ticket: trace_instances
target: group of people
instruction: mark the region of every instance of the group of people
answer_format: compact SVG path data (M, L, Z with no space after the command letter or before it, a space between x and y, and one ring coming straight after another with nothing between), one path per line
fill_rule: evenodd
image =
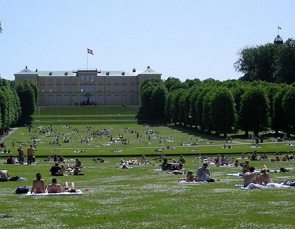
M211 177L211 173L207 163L203 163L202 167L198 168L196 172L196 175L194 175L193 171L189 170L190 171L187 171L185 179L186 182L213 182L216 180L212 178Z
M82 161L77 158L76 158L74 166L68 166L66 167L62 164L60 167L58 162L54 162L56 163L50 168L50 172L52 176L63 176L65 172L69 172L69 174L78 175L84 175L82 168Z
M272 182L269 175L267 168L263 168L258 172L254 170L256 169L252 166L250 166L249 161L247 161L243 164L242 171L242 175L244 182L244 187L246 187L251 184L266 185Z
M66 183L64 187L63 187L58 183L56 178L52 178L52 183L46 186L45 183L45 182L40 173L37 173L36 175L36 179L34 180L33 181L31 192L32 193L37 193L35 194L44 193L59 193L69 191L69 192L73 192L75 191L74 187L69 187L67 183L66 181Z

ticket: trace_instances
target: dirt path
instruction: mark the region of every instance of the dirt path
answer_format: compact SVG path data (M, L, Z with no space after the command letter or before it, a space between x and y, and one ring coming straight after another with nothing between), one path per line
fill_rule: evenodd
M18 129L17 127L13 128L10 128L9 133L8 134L0 135L0 142L2 142L10 135Z

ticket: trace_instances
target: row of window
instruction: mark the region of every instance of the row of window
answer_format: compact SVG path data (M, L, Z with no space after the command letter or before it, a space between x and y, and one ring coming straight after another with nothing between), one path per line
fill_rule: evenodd
M100 95L96 96L81 96L75 95L71 96L67 95L57 95L55 96L41 96L40 98L39 105L73 105L77 103L83 103L111 105L117 105L124 104L137 105L138 101L137 97L134 95L122 95L124 96L116 95L110 95L104 96Z
M106 84L104 83L113 84L124 84L128 83L128 84L132 83L133 84L137 84L137 80L133 79L112 78L98 78L87 76L89 77L85 77L61 78L43 78L38 80L38 84L53 84L51 83L62 85L60 84L79 83L95 83Z
M62 92L67 92L65 93L72 92L82 92L80 93L87 92L93 92L91 93L100 92L100 93L105 92L109 93L111 92L116 93L137 92L137 88L135 87L130 87L124 86L120 87L115 85L113 86L101 86L97 87L90 85L83 85L81 86L72 86L71 88L67 87L62 87L58 86L53 88L49 87L50 88L41 87L41 89L39 91L43 93Z

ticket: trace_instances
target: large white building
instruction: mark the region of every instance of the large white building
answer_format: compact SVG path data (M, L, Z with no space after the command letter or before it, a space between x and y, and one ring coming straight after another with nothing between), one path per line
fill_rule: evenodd
M134 68L131 72L117 71L105 71L94 69L80 69L76 71L38 71L38 69L32 71L26 67L25 69L15 74L15 80L16 84L24 80L31 80L36 83L38 90L38 105L43 106L57 106L70 105L85 104L89 105L93 104L98 105L140 105L140 86L142 82L148 79L161 79L161 74L154 71L148 66L146 70L142 71L138 71Z

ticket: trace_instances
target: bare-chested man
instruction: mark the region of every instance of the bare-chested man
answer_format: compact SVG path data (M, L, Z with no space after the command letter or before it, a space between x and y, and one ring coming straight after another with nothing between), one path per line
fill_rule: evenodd
M272 182L266 168L262 168L264 169L261 169L260 173L255 180L255 183L262 185L267 185L267 184Z
M36 174L36 178L37 179L33 180L33 186L31 192L32 193L45 193L45 183L40 173L38 173Z
M48 185L47 189L48 193L58 193L62 192L62 188L60 184L57 183L57 179L55 178L52 179L52 184Z
M34 153L35 151L32 145L30 145L30 146L27 150L27 164L29 165L33 163L34 161Z
M8 181L9 176L8 172L9 171L5 169L1 169L0 172L0 181Z
M249 171L244 173L243 175L244 183L244 187L247 187L250 183L254 183L255 179L256 179L257 175L254 171L255 171L255 168L253 167L249 167Z

